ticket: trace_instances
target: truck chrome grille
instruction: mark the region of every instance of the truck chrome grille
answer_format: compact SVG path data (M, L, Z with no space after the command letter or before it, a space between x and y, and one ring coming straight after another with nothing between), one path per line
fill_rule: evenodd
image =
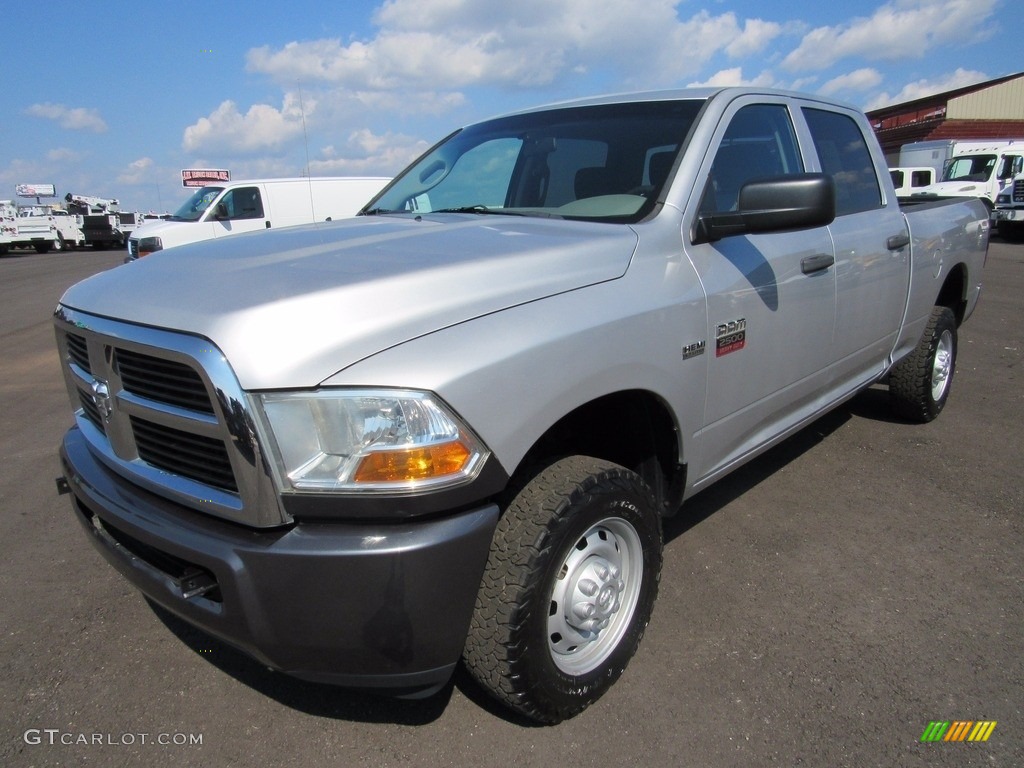
M140 459L169 472L187 477L201 483L234 493L238 491L231 465L223 441L205 437L147 421L133 416L130 420Z
M195 370L184 364L118 348L116 355L116 366L125 390L150 399L205 413L214 413L204 382Z
M1024 179L1019 179L1014 182L1012 195L1013 197L1013 202L1019 204L1024 203Z
M105 424L98 408L93 399L80 389L78 393L80 405L82 406L83 416L98 429L101 433L106 434Z
M117 322L58 307L55 324L65 379L78 425L93 451L106 466L141 487L203 513L259 528L289 523L262 452L247 398L221 353L209 341L193 336Z
M81 367L86 373L91 373L86 342L84 338L77 334L68 333L66 337L67 352L71 360Z

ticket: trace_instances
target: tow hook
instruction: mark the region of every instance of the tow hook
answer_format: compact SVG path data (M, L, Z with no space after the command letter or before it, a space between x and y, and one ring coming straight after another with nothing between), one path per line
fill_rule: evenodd
M62 476L55 479L55 482L58 495L66 495L71 493L71 489L69 484L64 476Z

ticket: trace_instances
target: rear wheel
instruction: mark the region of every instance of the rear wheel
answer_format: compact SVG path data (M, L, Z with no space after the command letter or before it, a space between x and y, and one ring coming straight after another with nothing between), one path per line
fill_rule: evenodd
M464 656L467 668L486 690L504 704L537 721L553 723L578 714L607 691L624 670L644 634L657 592L662 558L660 520L653 494L638 475L618 465L579 455L558 461L537 474L512 500L498 525L480 590Z
M915 421L926 422L933 420L942 410L948 398L954 374L957 349L957 332L955 318L950 308L936 306L933 310L925 331L915 350L895 366L890 374L889 388L891 405L898 415Z

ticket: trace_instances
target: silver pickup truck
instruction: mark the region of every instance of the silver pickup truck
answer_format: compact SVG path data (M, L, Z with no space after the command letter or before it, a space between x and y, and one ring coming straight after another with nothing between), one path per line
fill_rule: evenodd
M706 89L588 99L508 115L463 128L437 144L392 182L354 219L187 246L100 274L69 289L55 312L56 336L75 419L60 451L76 517L104 557L151 600L275 669L306 679L425 697L445 685L459 661L499 701L537 722L556 722L584 710L615 682L638 647L654 606L662 559L661 522L691 496L873 383L887 382L895 411L909 420L930 421L946 404L954 372L958 327L976 307L989 233L988 213L978 200L938 201L900 210L878 145L863 115L851 108L805 95L752 89Z

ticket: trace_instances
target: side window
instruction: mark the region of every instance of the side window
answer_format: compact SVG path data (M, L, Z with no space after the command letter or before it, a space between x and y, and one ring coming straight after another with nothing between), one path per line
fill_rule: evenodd
M803 167L788 110L784 105L762 104L745 106L734 115L724 135L715 157L701 203L701 213L726 212L736 210L740 189L750 181L761 178L802 173Z
M823 171L833 177L835 181L837 216L881 208L881 193L872 159L862 132L855 121L846 115L823 110L805 108L803 112L808 124Z
M1022 162L1022 156L1008 155L1003 158L997 178L1001 181L1005 181L1017 175L1021 172Z
M261 218L264 214L260 192L257 187L245 187L231 190L225 196L219 205L223 205L226 209L227 217L232 220Z
M911 180L911 187L921 187L930 185L932 182L932 177L930 171L916 171L912 173Z

